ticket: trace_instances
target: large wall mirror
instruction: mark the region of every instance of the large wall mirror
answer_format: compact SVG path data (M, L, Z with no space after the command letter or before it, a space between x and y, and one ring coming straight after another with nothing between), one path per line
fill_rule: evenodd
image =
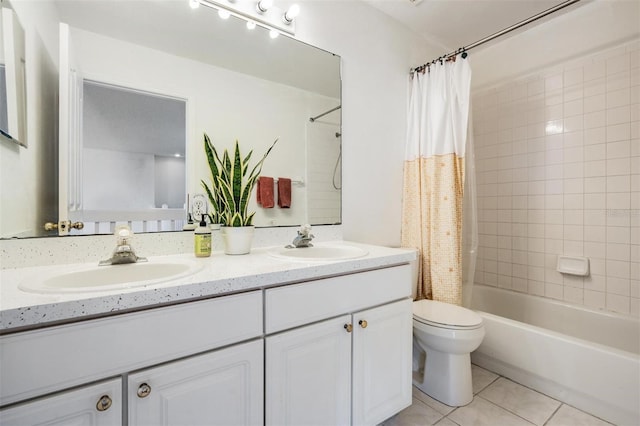
M0 137L26 147L27 146L26 127L25 48L24 30L7 0L3 0L0 4Z
M253 223L259 227L341 223L341 102L340 57L283 35L273 39L265 28L248 29L245 21L232 17L224 21L210 8L190 9L188 0L129 0L121 1L33 0L47 6L37 12L40 25L44 9L52 16L45 17L58 28L56 49L51 49L59 72L59 211L52 212L51 218L84 222L84 229L69 234L111 233L115 225L128 222L136 232L181 230L186 219L189 197L204 192L199 180L210 180L203 145L205 131L219 150L232 147L237 139L242 149L260 156L277 137L279 141L264 165L261 175L293 179L291 208L262 209L254 199L249 207L257 212ZM2 238L16 236L2 230Z

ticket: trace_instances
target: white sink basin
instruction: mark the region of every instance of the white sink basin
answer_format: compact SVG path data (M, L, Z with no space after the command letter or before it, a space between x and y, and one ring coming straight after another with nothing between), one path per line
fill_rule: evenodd
M30 277L18 285L21 290L34 293L69 293L92 292L116 290L156 284L185 277L201 270L203 265L187 259L177 259L175 260L160 260L120 265L100 266L95 265L79 267L73 269L43 277Z
M290 260L309 261L328 261L345 260L363 257L367 255L368 251L358 247L343 245L321 245L319 244L312 247L298 248L288 248L284 247L271 250L269 254L274 257Z

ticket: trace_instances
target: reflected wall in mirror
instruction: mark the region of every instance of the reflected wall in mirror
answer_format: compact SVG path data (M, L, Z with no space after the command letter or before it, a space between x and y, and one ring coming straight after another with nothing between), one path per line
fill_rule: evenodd
M74 158L76 164L68 168L79 171L69 175L69 219L73 222L82 222L86 224L85 232L97 233L88 227L98 223L117 221L131 221L145 223L151 213L164 220L183 220L185 216L186 183L185 177L186 117L186 100L91 81L84 79L82 87L82 144ZM147 229L133 229L143 232Z
M82 89L86 80L185 101L186 139L184 147L186 194L204 193L199 181L210 179L203 146L203 133L207 133L219 149L231 148L237 139L244 150L254 149L258 153L263 152L276 137L280 140L263 167L263 176L292 178L293 182L291 209L265 209L258 207L254 197L249 208L257 211L254 222L257 227L340 223L341 114L339 109L313 122L308 120L340 105L340 57L285 36L271 39L267 30L259 27L250 32L241 19L220 20L214 10L206 8L190 9L188 0L154 2L131 0L116 3L104 0L87 1L49 0L56 7L51 22L67 25L67 36L59 38L60 98L60 220L73 219L73 194L69 189L85 186L84 180L73 183L74 169L82 170L86 165L78 153L87 142L82 126L86 124L82 115ZM139 212L116 216L112 212L124 213L122 208L94 210L84 228L89 233L109 233L118 222L129 222L139 231L182 229L185 212L180 219L165 217L156 204L141 218ZM104 201L110 198L99 188L94 188L93 196ZM103 170L105 180L116 171Z
M19 21L7 0L3 0L0 10L0 136L23 146L27 147L26 122L25 53L25 44L24 31Z

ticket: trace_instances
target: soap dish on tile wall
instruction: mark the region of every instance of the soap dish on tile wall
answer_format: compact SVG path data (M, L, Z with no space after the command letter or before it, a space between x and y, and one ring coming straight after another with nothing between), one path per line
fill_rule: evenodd
M585 257L571 256L567 256L559 255L557 259L557 269L560 273L572 275L583 276L589 276L589 259Z

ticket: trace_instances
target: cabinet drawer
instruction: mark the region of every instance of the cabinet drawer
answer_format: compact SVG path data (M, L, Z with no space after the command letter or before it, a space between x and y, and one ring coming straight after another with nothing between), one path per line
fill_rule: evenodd
M347 313L411 296L411 273L410 264L395 267L336 277L266 290L265 295L265 328L267 334Z
M0 337L0 351L2 383L0 387L0 406L16 401L144 367L256 337L262 335L262 299L260 290L250 293L222 297L134 313L14 334Z

